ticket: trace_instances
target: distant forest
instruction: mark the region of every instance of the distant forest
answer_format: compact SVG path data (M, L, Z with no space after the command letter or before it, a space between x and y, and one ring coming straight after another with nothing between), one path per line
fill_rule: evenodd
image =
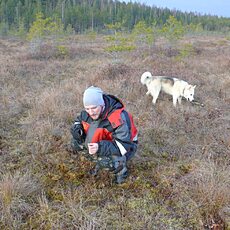
M150 26L153 25L159 27L163 26L170 16L173 16L185 26L188 25L200 25L204 30L211 31L215 31L230 32L230 18L207 15L202 15L195 12L183 12L176 10L170 10L166 8L151 7L144 4L136 3L126 3L121 1L105 0L0 0L0 33L13 29L16 29L23 25L24 30L28 32L32 24L36 18L36 14L40 12L46 17L61 21L63 24L65 29L71 26L76 33L83 33L89 30L96 32L102 32L106 24L112 24L120 23L125 31L131 31L139 21L145 21L146 25Z

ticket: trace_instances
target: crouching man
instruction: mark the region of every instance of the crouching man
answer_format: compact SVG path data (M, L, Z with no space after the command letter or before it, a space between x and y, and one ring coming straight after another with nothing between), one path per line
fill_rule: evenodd
M126 164L134 155L137 149L137 130L134 124L131 114L125 110L123 103L117 97L105 93L98 87L92 86L85 90L83 97L84 110L80 114L75 120L75 121L71 128L72 139L71 144L73 150L77 152L82 151L83 153L87 150L85 154L86 158L96 163L95 168L91 170L91 175L97 175L99 169L106 168L115 174L115 182L119 184L123 183L128 176L128 172Z

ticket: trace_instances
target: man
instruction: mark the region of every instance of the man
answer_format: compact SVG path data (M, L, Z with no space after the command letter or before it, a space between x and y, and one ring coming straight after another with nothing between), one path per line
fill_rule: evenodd
M83 97L84 110L80 114L75 120L75 121L71 128L71 133L73 137L71 144L74 151L83 151L87 150L86 156L90 161L96 162L96 166L91 172L92 175L97 175L99 169L103 168L108 169L115 174L115 182L119 184L124 182L128 175L126 163L129 159L133 157L137 148L137 130L133 122L132 116L126 111L122 102L115 96L106 94L98 87L92 86L85 90Z

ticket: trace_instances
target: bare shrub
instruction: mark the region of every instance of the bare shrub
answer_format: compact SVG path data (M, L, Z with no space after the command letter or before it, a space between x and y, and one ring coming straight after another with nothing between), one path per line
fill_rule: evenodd
M0 225L11 228L16 229L20 229L26 217L32 212L34 208L31 202L32 196L40 190L39 185L36 180L34 180L28 172L24 174L17 172L14 175L10 174L1 175L0 186Z
M35 39L31 41L30 44L30 48L29 46L30 50L29 50L31 54L32 56L33 54L33 56L40 52L40 49L44 41L42 40L44 39Z
M172 58L170 57L175 57L179 55L180 51L177 49L170 46L171 47L168 47L164 50L165 56L169 57Z
M77 47L73 45L70 45L69 48L69 52L67 57L72 59L76 58L77 59L82 59L82 58L84 59L91 58L95 56L96 57L98 55L97 52L92 49L85 47Z
M64 133L69 132L69 127L65 123L69 124L72 122L74 114L76 114L75 110L80 111L82 102L81 94L82 94L80 87L77 82L74 82L74 80L68 80L70 81L63 82L63 84L56 87L47 88L35 101L32 107L31 112L27 118L20 121L23 124L29 124L29 127L27 129L26 139L29 148L32 153L46 153L50 151L51 145L52 135L53 131L57 128L64 129ZM79 106L75 108L76 104Z
M31 217L33 221L30 225L34 228L47 228L48 226L52 229L74 229L87 230L106 229L106 215L104 216L98 208L93 204L94 200L93 196L98 194L90 194L87 200L83 199L86 192L88 196L89 195L83 188L76 192L76 198L71 195L63 195L64 199L64 204L57 203L54 205L50 203L44 192L38 199L38 204L36 210ZM92 205L89 204L92 203Z
M212 161L201 161L200 163L196 162L195 168L188 174L181 179L181 181L178 181L174 189L181 194L185 194L196 203L197 207L202 215L206 224L209 223L210 219L214 220L218 219L218 214L221 209L230 203L230 170L229 165L223 164L219 165Z
M67 203L67 207L66 208L71 212L73 219L73 223L74 227L82 230L86 230L91 229L89 230L100 229L106 229L106 216L103 215L97 208L92 206L90 211L89 206L85 207L84 201L82 200L79 202L73 202L73 200L69 200Z
M120 76L123 76L130 72L131 67L124 64L114 64L112 65L110 64L103 69L101 74L105 77L110 78L108 79L113 79L113 80Z

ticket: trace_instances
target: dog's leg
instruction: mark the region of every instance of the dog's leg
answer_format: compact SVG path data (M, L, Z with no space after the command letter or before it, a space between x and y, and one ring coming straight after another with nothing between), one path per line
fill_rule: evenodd
M179 104L181 104L182 98L183 97L179 96L178 101Z
M149 95L150 93L150 91L148 91L147 90L146 95Z
M156 104L156 100L158 99L153 97L152 102L154 104Z
M178 96L177 95L173 95L173 103L174 107L176 107Z
M152 102L154 104L156 104L157 99L159 95L160 91L155 91L151 93L152 97L153 97Z

